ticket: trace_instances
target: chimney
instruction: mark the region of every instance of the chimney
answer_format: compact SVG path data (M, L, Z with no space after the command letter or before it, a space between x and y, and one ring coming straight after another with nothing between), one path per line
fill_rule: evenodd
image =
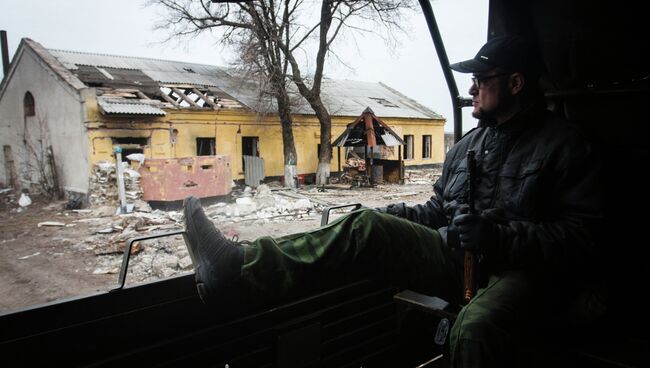
M7 38L7 32L4 30L0 30L0 42L2 55L3 75L3 80L5 76L6 76L9 69L9 64L10 66L9 59L8 45Z

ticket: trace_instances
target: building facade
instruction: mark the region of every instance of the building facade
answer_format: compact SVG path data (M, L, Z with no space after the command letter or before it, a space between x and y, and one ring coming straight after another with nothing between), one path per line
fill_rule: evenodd
M257 85L220 67L171 61L46 49L32 40L23 38L0 89L0 142L4 153L0 159L0 184L34 191L49 185L68 193L84 196L88 194L90 176L95 165L103 161L115 162L114 147L120 146L124 156L139 152L147 159L176 159L201 156L228 156L231 180L242 180L245 175L243 156L256 156L262 158L266 177L281 177L284 171L281 127L272 103L259 97ZM332 116L332 138L338 136L368 106L408 143L404 151L405 166L440 164L444 158L444 118L382 83L326 80L323 86L324 100ZM297 169L299 174L315 173L318 165L319 122L306 103L295 105L293 133L298 157ZM338 164L334 155L330 169L336 172Z

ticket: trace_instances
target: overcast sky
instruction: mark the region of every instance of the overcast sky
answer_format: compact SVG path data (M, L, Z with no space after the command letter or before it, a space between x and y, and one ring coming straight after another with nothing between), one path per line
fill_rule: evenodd
M7 30L10 56L14 54L21 38L28 37L47 48L174 60L216 65L228 65L229 55L215 45L215 41L208 35L187 42L162 44L165 33L152 30L159 10L144 6L144 0L112 0L108 1L74 0L57 1L47 0L3 0L0 9L0 30ZM450 96L423 16L419 12L408 18L410 29L407 35L399 36L400 44L396 49L387 47L380 39L356 36L356 43L349 41L337 45L337 52L349 67L338 66L334 63L326 72L327 77L385 83L442 115L447 119L446 131L453 131L453 113ZM487 37L487 0L433 0L432 5L451 63L473 57ZM457 83L462 95L466 96L470 81L469 76L455 73ZM476 125L467 107L464 111L464 131Z

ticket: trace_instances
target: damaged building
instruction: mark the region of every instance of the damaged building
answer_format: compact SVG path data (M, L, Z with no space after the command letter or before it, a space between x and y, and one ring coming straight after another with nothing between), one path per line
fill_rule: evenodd
M260 98L259 85L223 67L163 60L47 49L33 40L22 39L0 87L0 144L4 148L0 160L0 185L18 190L59 192L89 201L93 171L101 163L115 163L115 147L121 147L123 158L137 152L145 158L143 162L131 162L133 168L141 174L142 198L149 201L174 201L190 194L202 197L218 196L229 193L233 181L246 181L254 169L258 180L283 177L282 133L278 117L268 99ZM332 137L337 137L368 107L406 142L402 155L406 166L427 166L440 164L444 159L443 130L445 121L443 117L397 91L381 83L326 79L323 83L323 98L332 116ZM318 165L319 123L308 104L299 102L293 109L293 130L298 158L297 172L303 176L315 173ZM335 156L331 163L331 171L336 172L339 165Z

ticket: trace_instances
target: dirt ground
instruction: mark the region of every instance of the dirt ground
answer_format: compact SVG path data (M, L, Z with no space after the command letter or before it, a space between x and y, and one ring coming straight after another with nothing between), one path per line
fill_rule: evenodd
M6 204L0 211L0 314L61 299L78 297L106 291L116 286L125 238L183 229L181 211L150 211L127 215L115 215L115 207L103 207L72 211L63 209L66 202L59 201L51 202L32 197L33 203L25 208ZM371 208L399 202L411 204L423 203L432 195L431 176L402 185L381 185L371 188L328 187L323 191L313 187L306 187L292 191L274 189L264 202L254 197L258 204L255 212L247 215L229 213L236 204L222 203L205 207L206 212L224 234L230 237L236 236L241 240L251 240L262 235L280 236L316 228L320 225L322 208L328 205L351 203L360 203ZM181 235L159 240L144 241L135 248L141 251L131 257L127 286L193 271ZM265 207L259 204L272 202L275 197L274 211L264 216L260 214Z

